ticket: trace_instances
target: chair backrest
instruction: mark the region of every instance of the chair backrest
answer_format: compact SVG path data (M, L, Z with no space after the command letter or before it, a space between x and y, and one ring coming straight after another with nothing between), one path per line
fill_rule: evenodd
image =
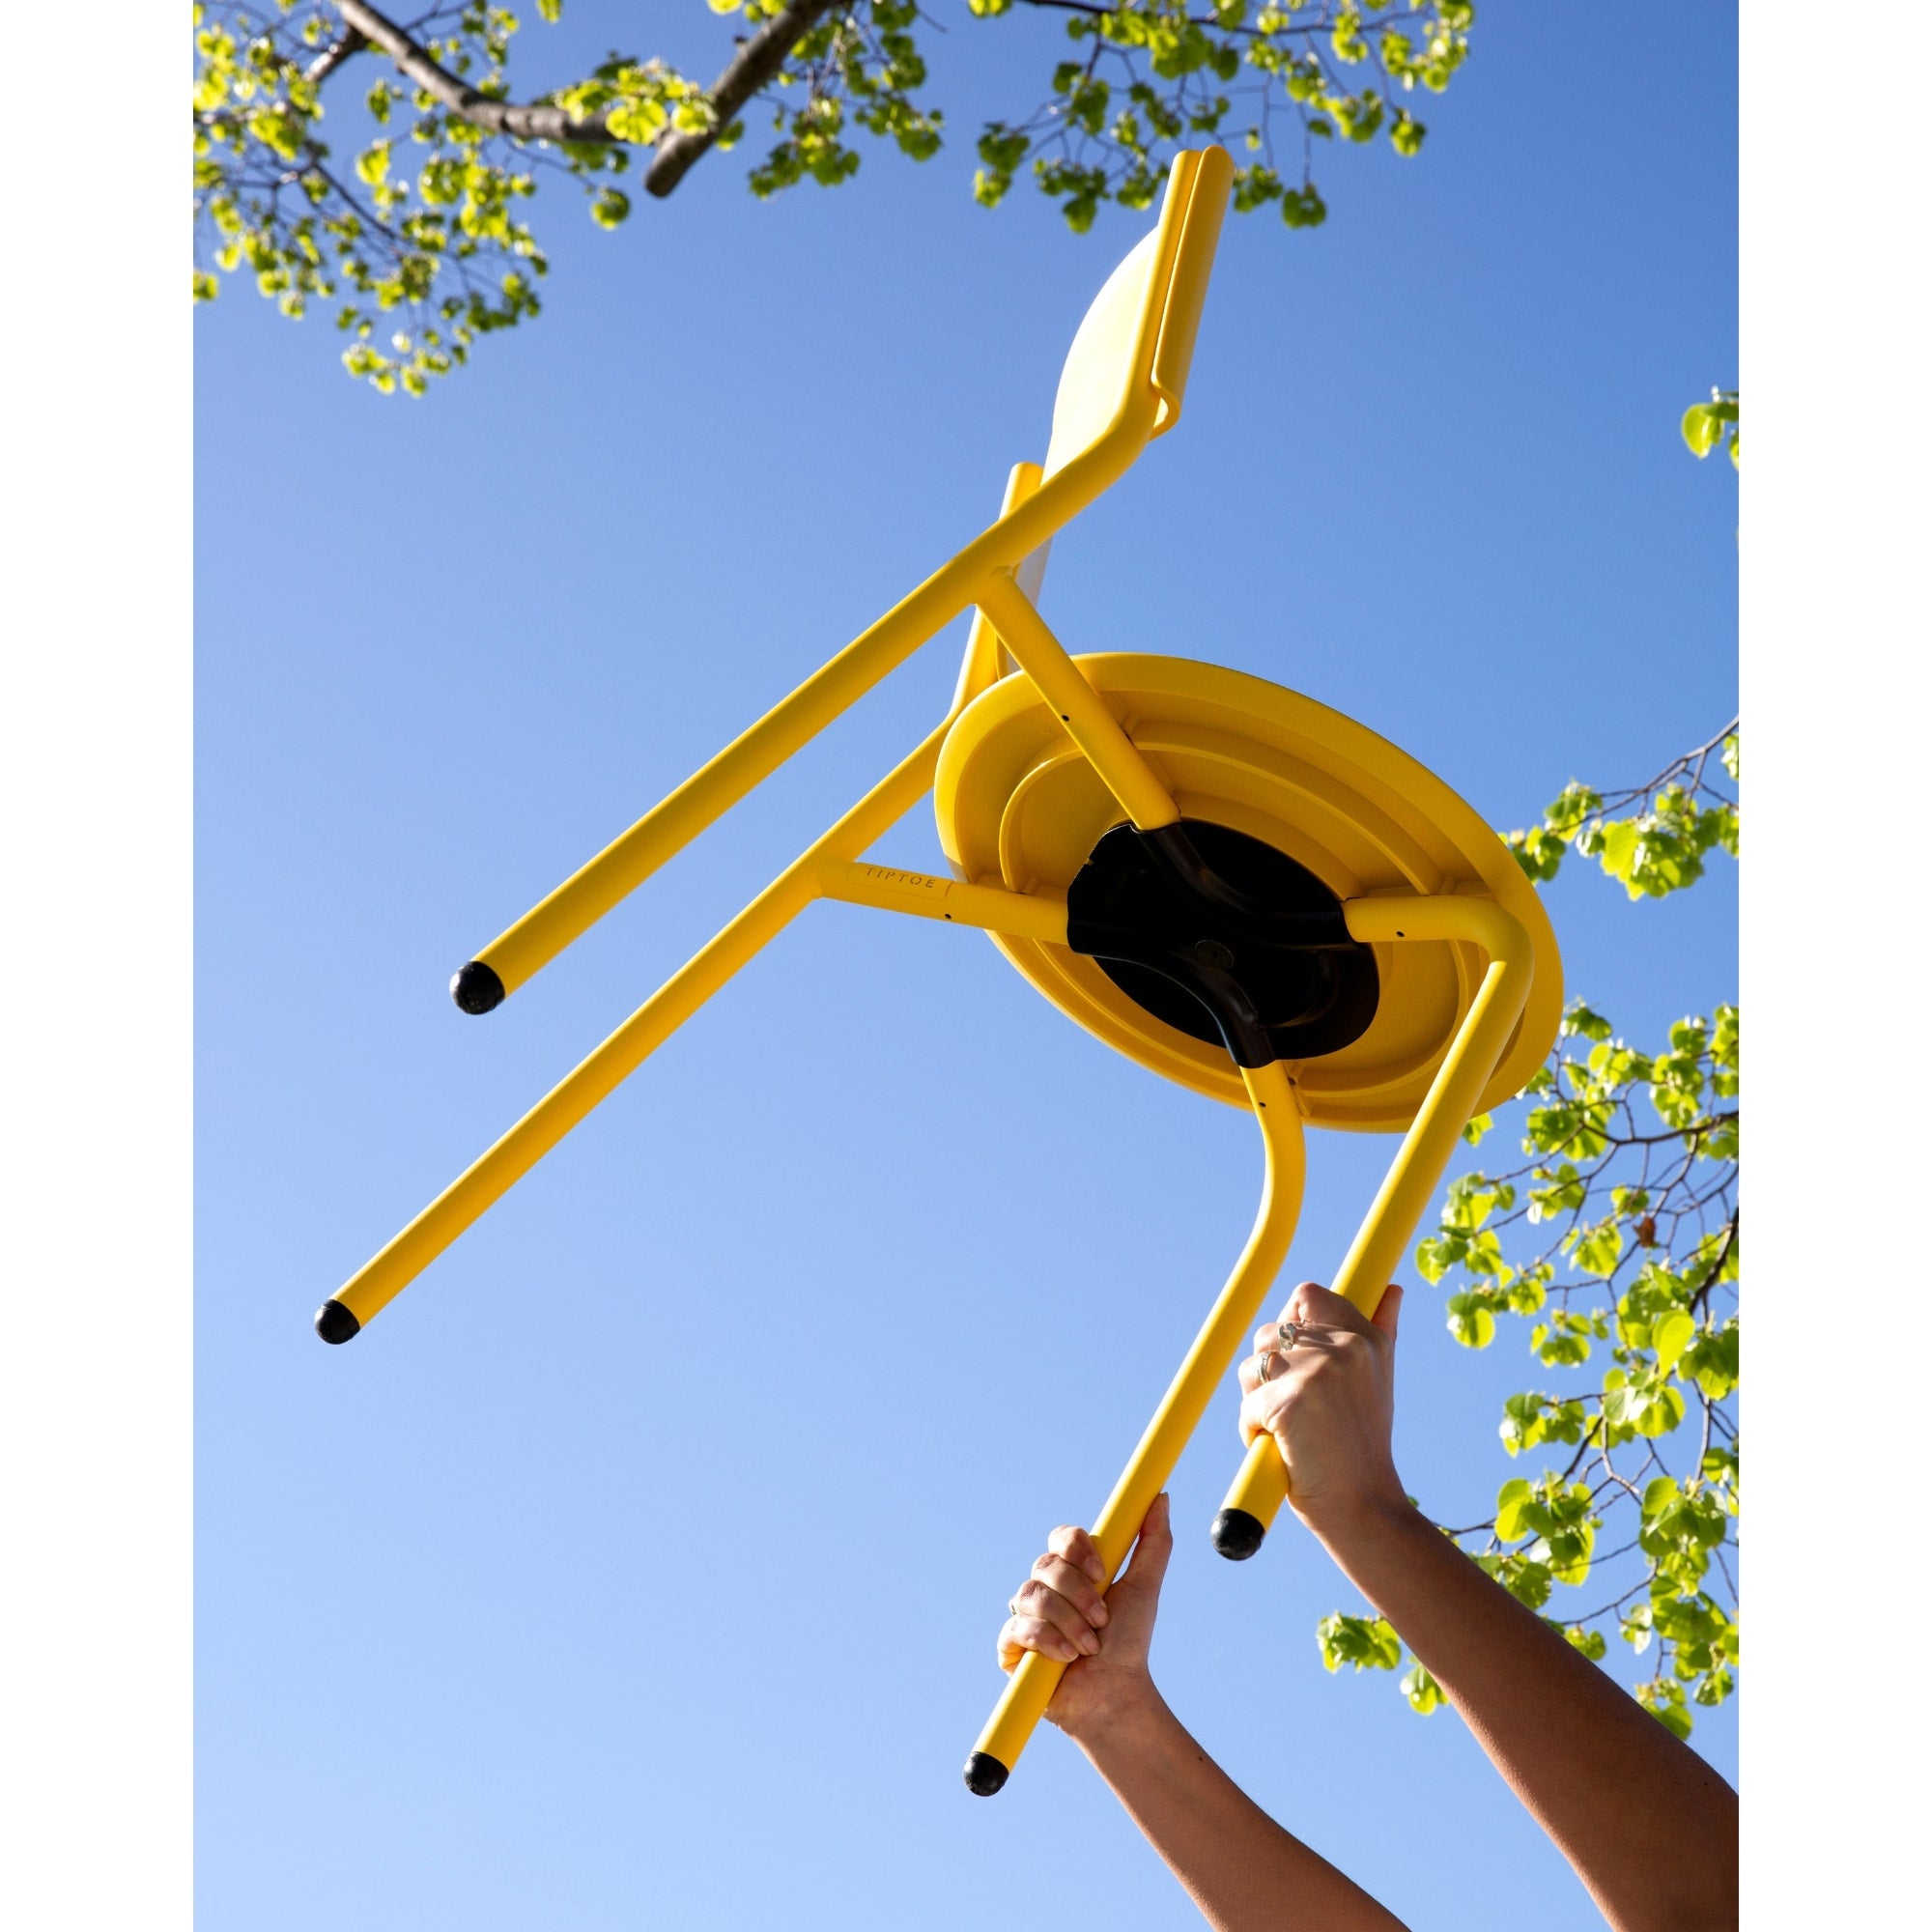
M1179 153L1171 173L1158 224L1120 264L1090 307L1073 340L1056 395L1052 435L1043 470L1049 477L1112 435L1131 436L1141 443L1166 432L1178 419L1233 172L1233 162L1222 149Z

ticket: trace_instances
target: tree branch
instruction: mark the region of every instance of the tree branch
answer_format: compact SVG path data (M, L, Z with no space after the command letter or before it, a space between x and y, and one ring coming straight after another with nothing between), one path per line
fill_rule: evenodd
M1255 39L1266 37L1310 36L1329 30L1334 23L1324 13L1323 17L1304 25L1264 28L1226 23L1216 15L1187 16L1187 24L1232 36ZM1115 5L1096 4L1092 0L1022 0L1022 4L1036 8L1070 12L1104 20L1114 15L1120 10ZM1371 0L1373 7L1378 0Z
M420 43L364 0L333 0L347 29L342 39L316 62L308 76L319 81L363 44L381 47L406 76L454 113L487 131L526 140L605 144L615 141L602 113L579 120L557 105L513 103L489 98L440 65ZM707 94L714 115L712 128L699 131L668 131L660 138L643 185L657 198L667 197L751 99L770 83L799 42L827 15L849 4L851 0L793 0L739 44Z
M489 98L440 66L404 30L362 0L333 0L348 29L386 53L407 77L462 118L491 132L526 139L606 144L614 141L601 114L580 122L559 106L520 105Z
M1730 1257L1738 1236L1739 1215L1734 1209L1728 1219L1721 1247L1707 1272L1703 1282L1691 1297L1690 1307L1693 1311L1707 1298Z
M826 15L848 4L848 0L793 0L744 42L709 90L708 99L714 110L713 126L704 131L668 131L660 140L643 183L646 192L660 199L672 192L692 165L709 150L742 106L772 80L795 45Z
M318 85L352 56L370 43L367 35L354 25L346 25L342 36L317 58L304 72L304 79L312 85Z

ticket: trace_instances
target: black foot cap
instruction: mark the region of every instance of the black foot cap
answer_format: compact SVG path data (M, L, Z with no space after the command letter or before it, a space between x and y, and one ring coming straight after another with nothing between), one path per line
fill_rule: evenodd
M1264 1525L1249 1513L1236 1509L1224 1509L1216 1515L1210 1529L1210 1537L1214 1549L1224 1557L1237 1561L1247 1559L1259 1549L1266 1534Z
M465 1012L478 1015L491 1011L507 997L501 980L493 968L481 961L472 960L467 963L451 978L450 990L455 1004Z
M968 1790L979 1796L993 1796L1001 1790L1009 1776L1009 1768L987 1753L976 1750L968 1759L963 1774Z
M316 1315L314 1323L317 1334L326 1342L334 1345L345 1343L359 1332L360 1322L350 1309L332 1297L325 1303Z

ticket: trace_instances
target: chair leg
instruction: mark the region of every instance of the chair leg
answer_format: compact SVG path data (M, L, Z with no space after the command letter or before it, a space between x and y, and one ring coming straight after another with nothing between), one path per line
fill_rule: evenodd
M1069 735L1138 829L1146 833L1177 822L1180 814L1166 787L1122 727L1108 704L1072 661L1011 574L994 573L975 590L975 601L994 625L1011 657L1065 724Z
M1039 467L1025 463L1013 471L999 519L715 757L462 967L452 980L452 993L465 1011L489 1012L907 658L970 605L992 570L1011 570L1037 583L1053 534L1111 480L1098 475L1084 493L1041 495ZM994 641L977 618L954 706L956 712L998 669Z
M820 893L820 869L828 860L853 860L896 822L931 786L941 745L952 722L950 716L922 745L771 884L766 890L339 1290L315 1318L318 1331L327 1342L348 1341L610 1094Z
M1091 1531L1110 1582L1123 1564L1151 1503L1165 1487L1189 1438L1250 1332L1289 1248L1299 1212L1305 1173L1303 1131L1292 1085L1281 1063L1243 1071L1264 1145L1265 1170L1261 1207L1245 1248ZM967 1787L980 1796L1000 1790L1052 1697L1065 1663L1030 1652L1014 1669L965 1767Z
M1371 1317L1401 1260L1522 1012L1530 985L1532 959L1529 938L1520 923L1491 901L1445 896L1421 899L1350 900L1344 909L1351 936L1365 942L1460 939L1482 945L1491 955L1485 976L1333 1284L1334 1291ZM1271 1435L1253 1437L1242 1467L1211 1527L1214 1548L1232 1560L1242 1560L1256 1552L1289 1493L1290 1476Z

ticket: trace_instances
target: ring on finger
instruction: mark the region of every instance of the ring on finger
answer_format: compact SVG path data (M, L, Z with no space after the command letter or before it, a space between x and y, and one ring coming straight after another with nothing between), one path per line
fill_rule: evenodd
M1272 1361L1276 1352L1272 1348L1260 1352L1257 1361L1256 1377L1258 1385L1267 1382L1270 1378Z
M1292 1350L1298 1339L1302 1325L1293 1320L1285 1319L1277 1323L1277 1332L1281 1348L1285 1350Z

